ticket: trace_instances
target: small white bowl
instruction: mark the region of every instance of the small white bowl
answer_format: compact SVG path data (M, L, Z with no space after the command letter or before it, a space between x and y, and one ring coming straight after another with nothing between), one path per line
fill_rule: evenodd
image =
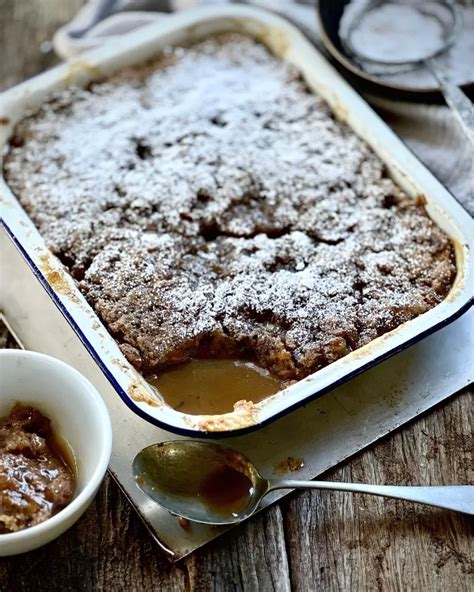
M39 524L14 533L0 534L0 556L14 555L35 549L55 539L75 523L91 503L104 477L111 454L112 436L111 422L106 405L93 385L77 371L63 362L48 356L28 351L12 350L0 350L0 417L6 416L16 402L32 405L51 419L53 431L67 441L75 457L77 472L76 489L74 499L59 513Z

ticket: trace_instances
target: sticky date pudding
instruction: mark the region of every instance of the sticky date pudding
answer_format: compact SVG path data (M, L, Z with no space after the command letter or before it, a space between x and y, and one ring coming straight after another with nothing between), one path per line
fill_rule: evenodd
M33 407L17 404L12 409L8 416L0 418L0 534L15 532L41 523L69 504L73 497L75 488L75 478L74 473L67 459L67 452L59 439L52 429L50 419Z
M253 361L283 381L300 379L437 305L448 293L456 273L452 242L425 212L423 198L408 197L389 176L380 158L345 124L336 119L325 102L309 90L300 74L253 39L229 32L186 47L171 47L147 64L129 69L85 88L64 89L18 124L5 158L4 171L7 181L53 251L70 271L84 295L119 344L128 360L146 375L194 358L236 358Z

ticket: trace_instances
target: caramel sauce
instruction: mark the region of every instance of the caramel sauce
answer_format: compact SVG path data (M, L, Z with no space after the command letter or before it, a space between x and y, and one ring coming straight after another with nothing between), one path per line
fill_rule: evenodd
M198 494L210 509L217 513L226 516L236 515L243 511L249 505L253 490L253 485L248 476L232 467L226 464L207 475L203 480L200 486Z
M162 372L158 375L154 374L146 377L149 383L155 387L168 405L181 412L198 415L211 415L232 412L237 401L246 400L256 403L281 390L284 386L282 382L251 362L245 362L227 359L195 359Z
M49 437L45 439L47 445L52 455L66 468L71 470L76 480L77 480L77 466L75 456L69 443L66 439L52 431Z
M302 458L290 456L274 465L274 471L277 473L283 473L294 472L298 471L304 467L304 461Z

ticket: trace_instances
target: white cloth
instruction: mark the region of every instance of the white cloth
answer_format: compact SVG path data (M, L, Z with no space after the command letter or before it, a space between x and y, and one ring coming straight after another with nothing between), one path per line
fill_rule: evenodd
M234 0L89 0L71 21L57 31L53 39L54 48L59 57L66 59L77 55L88 49L96 47L109 39L133 30L147 24L166 18L172 12L187 9L201 5L216 5L229 3ZM314 4L304 0L247 0L245 3L276 11L289 18L299 25L307 28L306 33L313 34L317 40L316 23Z

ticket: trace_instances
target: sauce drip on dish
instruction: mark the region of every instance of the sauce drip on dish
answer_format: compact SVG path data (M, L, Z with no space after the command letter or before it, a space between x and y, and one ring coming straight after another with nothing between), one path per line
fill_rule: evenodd
M200 415L222 414L232 412L237 401L246 400L256 403L276 393L284 387L284 383L252 363L228 359L195 359L188 362L177 365L158 374L153 374L146 377L149 383L155 387L168 405L177 410L186 413Z

